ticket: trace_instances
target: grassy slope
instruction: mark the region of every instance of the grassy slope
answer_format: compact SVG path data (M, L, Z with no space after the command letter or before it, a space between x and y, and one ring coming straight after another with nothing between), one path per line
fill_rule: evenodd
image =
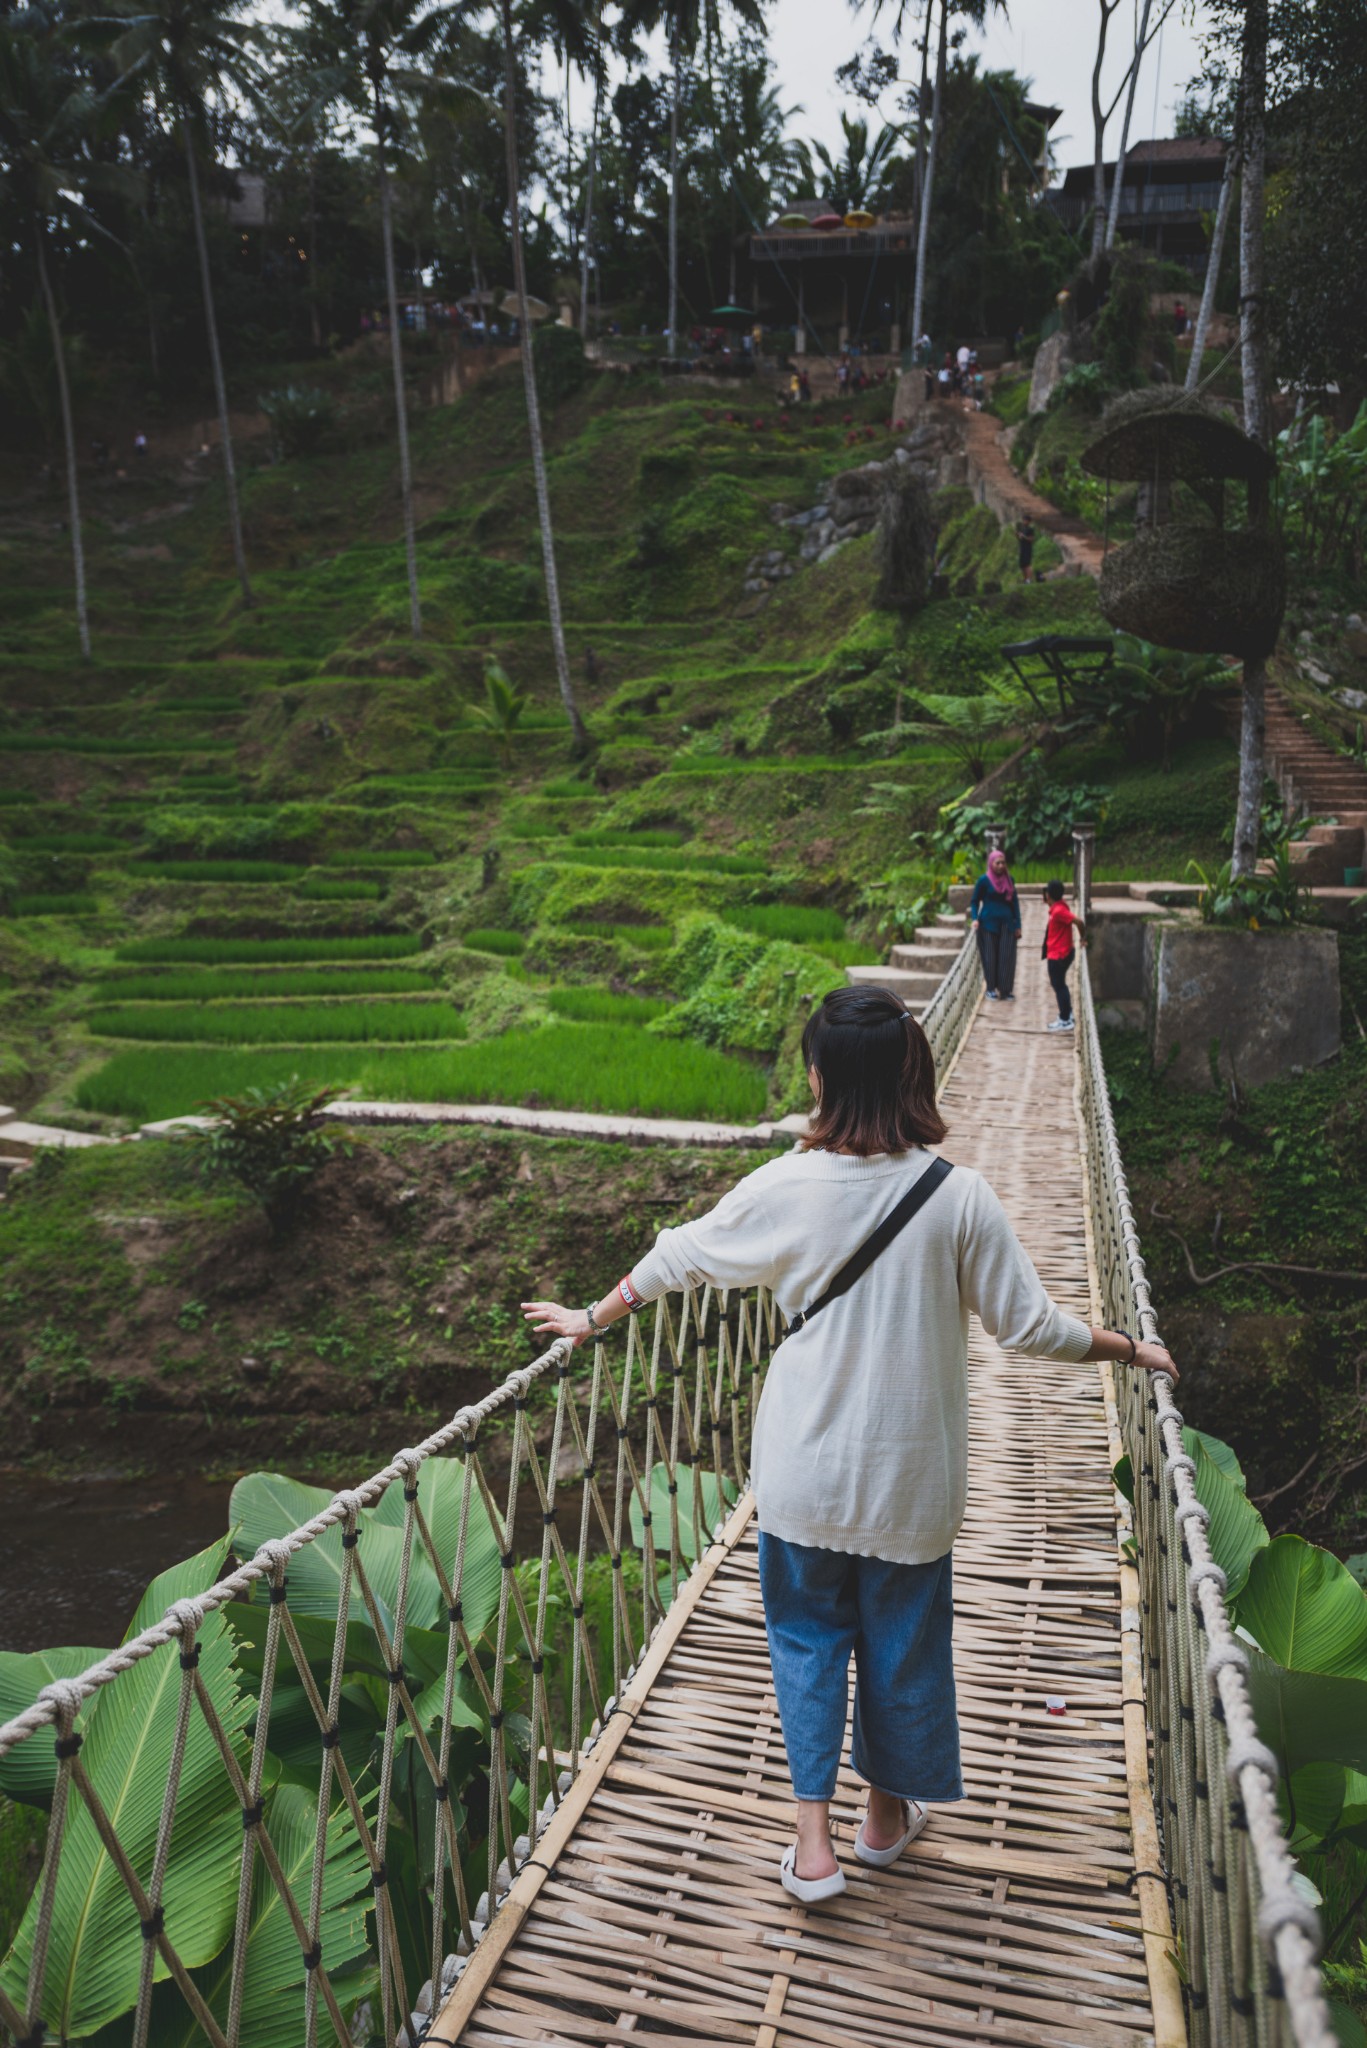
M796 574L758 610L740 591L748 560L763 548L796 549L772 508L813 503L828 475L888 448L885 431L849 447L843 421L782 430L726 421L725 406L618 379L592 381L551 413L552 479L572 664L596 745L589 764L573 761L553 682L517 377L500 373L465 402L414 421L426 637L408 642L393 458L372 405L342 451L274 469L245 462L244 497L259 608L244 612L232 584L218 487L155 468L91 491L89 546L97 660L75 659L63 540L20 495L0 531L0 732L43 743L0 755L0 778L27 801L0 813L0 874L30 891L92 891L97 914L0 923L0 1093L23 1106L102 1126L110 1109L141 1117L295 1066L291 1052L119 1047L88 1029L98 984L123 945L188 933L237 943L310 937L316 962L377 931L420 935L433 990L459 1011L469 1042L447 1051L335 1046L298 1057L310 1074L422 1094L488 1094L748 1118L791 1099L796 1021L849 956L877 958L889 901L910 902L937 879L907 860L903 838L965 784L942 748L871 757L859 737L891 722L899 669L912 662L944 688L978 687L1003 639L1095 624L1091 586L1077 581L935 604L914 620L899 651L892 619L869 611L870 541ZM0 1211L0 1244L10 1262L7 1374L16 1418L36 1377L50 1401L101 1414L155 1413L162 1394L135 1358L180 1357L165 1384L208 1389L221 1418L233 1363L273 1334L267 1295L238 1289L227 1253L249 1220L183 1178L167 1152L125 1150L63 1168L84 1212L115 1218L78 1242L34 1183ZM1159 778L1111 754L1061 759L1060 774L1113 781L1123 828L1101 861L1164 867L1215 850L1216 807L1202 798L1230 769L1218 743ZM506 765L470 716L490 653L529 695L530 710ZM596 1017L550 1000L564 986L686 999L673 1039L628 1013ZM673 831L680 852L646 867L574 860L571 833ZM767 904L824 907L835 925L808 941L708 922ZM149 863L207 858L279 862L291 879L255 883L175 880ZM553 1247L567 1196L538 1174L525 1190L529 1240ZM387 1208L373 1254L396 1303L409 1287L397 1210ZM377 900L310 901L297 878L356 874L384 892ZM647 1170L563 1147L576 1191ZM471 951L459 939L475 927L515 930L526 943L514 960ZM446 1256L465 1264L481 1230L468 1207L445 1221ZM179 1341L196 1302L225 1337L213 1359ZM454 1352L484 1373L508 1363L506 1343L485 1354L463 1324ZM326 1289L298 1309L298 1331L330 1328ZM367 855L435 854L433 866L367 868ZM90 1256L105 1277L92 1289L65 1281ZM955 534L956 570L974 567L968 529ZM163 1263L162 1228L196 1250ZM377 1324L361 1346L371 1360L389 1357ZM276 1407L273 1377L251 1399L263 1413ZM151 1217L146 1246L117 1220ZM994 581L991 547L976 560L979 586ZM514 1297L506 1275L488 1280L495 1304ZM338 1398L352 1412L370 1397L352 1384ZM888 785L882 810L867 808L873 780ZM115 848L68 843L93 831Z

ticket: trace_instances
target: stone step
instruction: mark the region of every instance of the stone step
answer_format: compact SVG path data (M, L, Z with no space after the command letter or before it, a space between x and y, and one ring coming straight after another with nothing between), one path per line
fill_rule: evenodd
M52 1147L83 1148L120 1142L114 1138L35 1124L20 1120L13 1120L0 1125L0 1143L26 1148Z
M0 1155L0 1192L4 1192L15 1175L31 1170L32 1162L27 1156L15 1155Z
M962 935L965 928L965 922L963 914L950 911L937 913L936 924L938 928L946 930L951 929Z
M899 944L892 947L889 964L896 968L933 975L938 979L942 978L956 954L948 948L915 945Z
M919 945L932 945L952 956L962 941L964 927L962 919L955 919L952 925L937 925L929 927L917 927L914 933L914 942Z
M847 983L851 985L866 985L886 988L903 997L914 1010L918 1011L939 987L941 977L909 972L892 967L860 966L846 969Z
M1330 847L1352 850L1361 847L1362 829L1339 822L1333 825L1316 825L1309 827L1304 835L1306 841Z

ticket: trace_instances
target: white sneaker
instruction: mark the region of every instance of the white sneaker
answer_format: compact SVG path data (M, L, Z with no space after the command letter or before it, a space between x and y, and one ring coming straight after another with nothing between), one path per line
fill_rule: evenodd
M1072 1032L1075 1027L1072 1020L1057 1019L1050 1022L1047 1027L1048 1032Z

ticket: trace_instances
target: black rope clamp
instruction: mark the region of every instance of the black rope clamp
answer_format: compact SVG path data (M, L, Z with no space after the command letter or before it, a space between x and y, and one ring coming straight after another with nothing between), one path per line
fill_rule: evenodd
M321 1962L322 1954L321 1943L315 1940L312 1946L307 1950L303 1952L303 1960L306 1971L311 1972L317 1969Z
M402 1495L406 1503L416 1503L419 1498L419 1490L416 1484L410 1487L405 1487Z
M574 1602L572 1605L572 1616L576 1619L580 1619L584 1616L585 1608L583 1602Z
M530 1669L534 1675L540 1675L544 1667L544 1661L542 1657L538 1656L531 1660Z
M382 1861L371 1873L371 1882L372 1890L377 1893L384 1889L388 1882L387 1865Z
M258 1799L254 1805L243 1807L242 1812L242 1822L244 1833L261 1824L264 1816L264 1800Z
M500 1728L504 1718L503 1710L497 1710L490 1713L490 1726L491 1732Z
M448 1605L447 1611L448 1621L453 1627L463 1621L463 1603L459 1599Z
M554 1526L556 1519L556 1511L552 1509L543 1510L542 1518L543 1526Z
M179 1658L180 1668L184 1671L197 1669L200 1661L200 1645L196 1642L191 1649L187 1651L182 1650Z
M334 1722L322 1731L321 1739L323 1750L333 1750L339 1746L341 1739L341 1731L338 1723Z
M343 1531L342 1544L344 1549L355 1549L359 1539L359 1530L355 1529Z
M140 1922L142 1936L144 1941L154 1941L164 1930L164 1909L159 1903L149 1918Z
M80 1732L73 1732L64 1737L58 1737L54 1744L55 1755L60 1761L74 1757L82 1747L84 1738Z
M501 1554L501 1562L502 1568L506 1571L513 1569L515 1558L514 1553L511 1549Z
M628 1434L628 1429L624 1426L618 1426L616 1430L616 1437L619 1442L627 1440Z
M43 2048L47 2038L45 2025L40 2019L32 2031L17 2044L17 2048Z
M400 1664L393 1667L387 1667L386 1674L388 1682L391 1686L398 1686L405 1683L406 1674L403 1666Z
M287 1579L283 1579L278 1583L272 1583L270 1590L270 1604L274 1606L284 1604L287 1598Z
M450 1789L448 1779L442 1778L435 1783L433 1788L434 1797L439 1804L448 1803L450 1796Z

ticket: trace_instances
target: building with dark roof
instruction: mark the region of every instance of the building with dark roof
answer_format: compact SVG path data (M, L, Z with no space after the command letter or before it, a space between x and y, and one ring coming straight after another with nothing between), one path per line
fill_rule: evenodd
M1185 264L1198 279L1204 275L1209 244L1208 219L1218 204L1227 144L1219 138L1176 137L1138 142L1127 151L1118 224L1119 236L1152 250L1156 256ZM1068 169L1061 183L1047 192L1046 201L1066 228L1074 233L1092 214L1095 169L1089 164ZM1108 198L1115 168L1112 161L1105 166Z

